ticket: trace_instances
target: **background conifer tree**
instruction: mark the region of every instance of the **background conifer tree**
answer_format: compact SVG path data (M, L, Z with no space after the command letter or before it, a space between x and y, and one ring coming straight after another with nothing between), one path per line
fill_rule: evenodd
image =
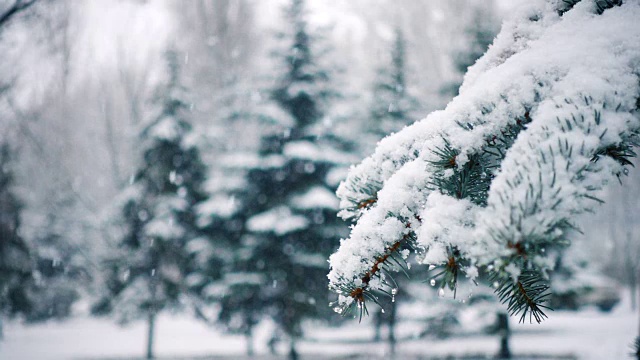
M396 27L392 44L388 58L389 62L379 66L372 90L372 100L370 106L370 131L380 138L394 132L398 131L416 119L420 105L417 99L410 94L407 79L407 61L406 40L401 29Z
M194 260L196 269L188 278L190 290L198 299L195 308L196 316L209 325L222 327L226 332L244 335L246 339L247 355L252 356L254 352L253 329L265 315L262 311L261 298L257 296L262 279L261 275L253 272L245 258L242 240L245 229L246 216L241 201L245 193L243 188L246 183L246 159L237 163L235 159L251 156L245 152L229 151L219 156L214 169L210 169L211 178L205 186L209 198L198 206L198 225L204 237L193 242L198 250ZM251 116L241 109L231 110L231 116ZM228 117L224 121L232 121Z
M330 101L338 95L331 87L330 70L322 66L316 56L316 39L308 30L303 0L293 0L284 11L287 22L291 28L280 36L286 47L274 52L274 58L285 71L276 80L270 92L270 101L278 110L269 112L269 116L279 122L274 130L262 137L256 164L247 170L246 177L247 182L241 200L242 233L239 240L242 246L237 253L232 276L226 276L238 281L229 281L226 295L222 302L222 321L237 319L248 329L263 316L268 315L290 342L289 358L297 359L296 342L303 334L302 323L306 318L326 319L330 309L324 305L329 297L326 281L326 256L337 246L339 238L345 234L345 225L336 218L338 203L333 194L337 185L334 172L350 160L350 156L342 151L347 147L323 122L329 111Z
M455 73L455 79L441 88L441 93L452 97L458 95L460 86L466 73L468 68L474 64L487 50L493 41L499 30L499 23L494 9L495 5L493 0L476 4L470 5L470 18L465 24L460 45L455 48L452 54L453 65Z
M184 308L184 298L188 291L184 278L194 271L193 253L189 251L190 243L198 239L199 232L197 227L195 206L205 199L201 188L205 173L205 167L201 161L188 117L189 107L184 98L184 90L180 84L178 54L169 51L167 58L171 77L167 84L159 90L160 113L145 126L140 135L140 142L143 149L143 158L129 188L124 196L125 200L122 208L123 234L119 242L116 254L106 262L106 295L94 308L95 313L115 313L119 321L126 322L140 318L148 321L147 358L153 358L153 343L155 323L159 312Z
M3 143L0 147L0 339L2 335L2 318L11 316L21 313L28 314L32 307L32 301L28 293L26 284L30 283L32 279L32 264L30 250L25 240L21 237L19 232L20 224L21 205L14 192L13 184L14 178L12 167L11 151L7 143Z

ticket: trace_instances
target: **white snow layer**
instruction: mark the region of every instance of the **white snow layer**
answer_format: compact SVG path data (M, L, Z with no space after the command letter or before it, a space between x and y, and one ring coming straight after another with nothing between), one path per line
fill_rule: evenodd
M198 205L197 209L198 219L198 225L203 227L209 225L213 218L219 217L220 218L229 218L237 212L239 208L239 204L235 197L236 196L230 196L226 194L214 194L206 201Z
M5 337L0 348L0 358L15 360L122 359L142 358L148 325L142 320L121 328L110 319L79 316L67 320L32 324L10 319L4 323ZM511 345L514 354L546 354L550 357L562 357L571 354L582 360L628 359L629 346L637 332L637 313L631 310L628 291L621 302L611 313L602 313L590 308L579 312L556 311L551 319L540 325L510 323L514 330ZM158 316L155 347L157 358L186 359L214 358L251 359L244 355L246 347L243 336L229 334L187 314L164 312ZM469 356L469 354L496 354L499 341L495 335L453 336L447 339L430 339L426 350L425 338L416 335L424 330L424 321L415 312L434 314L441 310L437 305L445 302L433 303L435 308L424 306L423 302L412 304L401 302L398 310L400 321L397 336L403 339L401 350L397 357L404 359L423 359L427 356L444 358ZM298 345L302 358L325 359L347 358L360 359L388 359L386 342L370 342L374 335L373 318L363 319L363 324L354 321L345 323L342 327L321 326L316 322L305 323L305 336ZM274 325L268 320L258 325L255 331L256 358L269 358L267 344L274 331ZM466 309L461 318L463 329L477 329L478 324L485 324L479 317L481 313L476 306Z
M334 193L325 187L320 186L316 186L309 189L309 190L302 194L294 196L291 200L292 207L303 210L310 209L322 208L331 209L339 209L339 202Z
M295 231L304 229L308 227L309 223L306 217L293 214L289 208L284 206L280 206L256 215L250 218L247 222L247 226L250 231L261 232L272 232L278 235L283 235Z
M182 211L186 208L187 204L185 200L177 196L162 196L153 209L153 217L145 226L145 234L148 236L160 239L169 240L176 239L184 236L185 229L180 224L176 216L178 211Z
M344 152L321 142L314 142L303 140L298 141L291 141L286 144L283 150L284 155L290 158L295 158L319 162L326 162L338 164L347 164L353 160L353 156L350 156Z
M559 221L566 220L594 205L593 197L622 168L612 160L604 157L595 163L591 161L596 151L627 139L638 131L639 122L636 102L639 96L640 48L640 0L629 0L598 15L593 1L583 0L561 16L557 10L558 2L536 0L517 12L512 20L505 22L500 33L485 55L469 70L459 95L444 110L431 113L428 117L381 141L373 155L351 169L347 178L338 189L343 217L358 219L349 238L342 240L340 249L330 257L331 270L328 276L333 289L358 280L369 270L377 257L407 233L407 227L389 213L409 220L422 250L430 250L422 262L436 264L444 260L442 252L447 244L457 245L465 256L478 263L489 264L509 252L503 241L550 236L547 232ZM526 115L533 119L508 151L491 186L486 208L441 194L432 194L427 188L435 170L429 161L436 160L434 149L443 147L445 138L459 153L455 163L462 167L470 154L481 152L486 141ZM372 193L362 189L378 189L376 205L362 210L355 205L370 198ZM535 265L545 268L549 262L541 258ZM473 125L471 130L462 128L459 123ZM379 283L371 281L369 288L376 288ZM350 301L349 296L339 296L342 301ZM564 234L551 234L559 240Z

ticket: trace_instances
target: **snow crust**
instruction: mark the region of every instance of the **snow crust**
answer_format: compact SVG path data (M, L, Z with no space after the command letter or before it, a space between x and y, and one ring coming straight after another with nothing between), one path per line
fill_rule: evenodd
M369 270L378 256L407 233L407 228L398 218L407 218L416 234L424 264L439 264L444 262L443 252L446 245L456 245L466 257L479 264L489 264L512 251L505 246L507 239L514 242L551 237L559 241L567 235L560 232L549 233L559 222L572 219L574 215L592 209L601 189L624 170L619 164L607 157L592 161L598 150L617 145L635 135L640 127L636 102L639 97L640 47L640 2L633 0L596 15L593 1L584 0L560 16L555 1L535 1L518 11L513 19L505 22L500 33L485 55L469 70L459 95L442 111L433 112L426 118L380 141L374 154L350 170L348 177L338 189L342 218L357 218L349 238L343 239L339 250L330 257L330 286L338 292L341 284L354 283ZM458 167L463 166L472 154L481 153L487 141L526 116L532 120L508 151L491 185L486 207L428 190L436 170L432 164L437 158L433 151L443 147L445 139L460 152L455 161ZM377 202L367 209L353 206L372 197L367 189L375 189ZM533 261L542 269L549 268L549 261L540 256ZM368 287L375 288L381 285L373 280ZM340 296L343 304L349 297ZM509 269L517 276L518 269Z

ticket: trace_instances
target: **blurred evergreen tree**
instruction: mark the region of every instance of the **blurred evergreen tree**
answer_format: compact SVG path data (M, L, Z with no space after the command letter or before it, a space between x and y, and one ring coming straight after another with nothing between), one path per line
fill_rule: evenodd
M24 318L29 322L38 322L53 319L61 320L72 316L73 305L83 296L83 291L90 283L92 278L87 267L86 259L81 256L80 251L70 240L68 232L70 220L58 214L49 213L46 220L47 227L29 239L33 247L33 256L35 260L33 280L23 286L29 289L30 296L33 300L31 308Z
M416 120L416 113L420 106L419 101L409 93L406 75L406 42L401 28L396 28L394 40L390 53L390 63L380 67L376 72L377 76L372 89L372 100L369 106L371 122L369 131L376 135L378 139L389 134L389 133L398 131L411 122Z
M441 93L452 97L457 96L465 74L468 68L474 64L486 51L493 41L499 30L500 23L494 11L494 5L493 0L488 4L484 3L477 5L471 7L471 18L467 23L463 32L463 40L461 45L453 51L452 58L456 77L453 81L446 84L441 88Z
M21 205L14 193L13 185L14 177L11 167L11 151L7 143L3 143L0 147L0 312L0 339L2 335L2 318L20 314L28 314L32 307L32 301L25 285L32 281L32 261L29 247L20 234L20 221Z
M316 37L308 31L303 0L292 0L284 12L290 31L279 35L280 40L287 43L287 47L274 52L274 57L285 71L278 76L270 93L270 101L275 109L265 106L260 118L278 122L277 128L262 137L256 161L246 169L246 183L239 196L239 208L232 221L237 230L235 259L231 272L225 275L219 321L250 336L251 328L264 317L272 318L278 328L269 344L272 348L280 334L286 335L290 342L289 358L297 359L296 341L303 335L302 322L306 319L328 320L331 310L325 305L329 298L326 276L328 268L326 258L346 233L346 226L336 216L338 201L334 194L337 185L336 174L351 160L349 144L341 140L325 122L331 100L339 96L331 86L331 70L319 64Z
M206 198L202 190L205 172L188 117L189 107L185 100L185 90L180 84L178 54L174 52L167 52L170 80L159 92L160 114L144 127L140 135L140 145L143 150L143 159L125 195L122 208L123 234L118 244L118 251L106 263L106 292L101 300L93 308L94 313L101 314L114 313L122 323L140 318L147 319L148 325L147 358L153 358L153 343L155 323L158 314L163 311L183 309L189 289L184 279L194 271L197 247L192 243L200 241L200 233L196 223L196 206Z
M205 237L194 243L197 253L194 259L197 270L188 276L187 280L190 290L197 300L194 304L196 317L210 325L220 325L226 333L242 334L247 339L247 354L253 356L253 329L264 315L258 303L260 299L255 294L261 281L257 275L247 272L246 264L242 261L243 247L241 240L244 233L246 217L239 200L245 195L246 171L244 162L237 160L248 154L229 149L229 153L221 155L214 169L210 168L210 177L204 186L209 198L197 206L197 224ZM250 116L241 109L228 110L229 114L228 122L232 118Z
M550 277L552 294L549 301L550 306L554 309L563 310L578 310L585 306L596 306L600 311L607 312L612 310L620 301L619 286L618 282L607 276L603 275L601 268L595 264L583 248L570 248L556 256L554 269Z

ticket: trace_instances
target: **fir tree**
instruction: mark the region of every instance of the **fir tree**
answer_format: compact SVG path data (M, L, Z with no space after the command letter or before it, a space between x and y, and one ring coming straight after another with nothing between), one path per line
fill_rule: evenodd
M225 333L239 334L245 336L247 356L254 356L254 328L265 315L261 303L262 299L257 294L263 278L245 258L243 237L246 231L245 223L254 204L242 204L246 197L247 171L258 162L255 146L260 138L263 123L277 123L278 119L265 109L274 110L274 106L265 106L259 91L235 77L218 89L217 121L207 129L207 142L210 146L208 153L214 157L209 159L209 177L205 185L208 199L198 206L198 224L204 236L199 242L199 251L195 259L197 270L189 276L188 281L192 293L197 299L195 310L196 317L209 325L221 327ZM283 113L281 109L276 109L275 115Z
M603 276L598 268L580 248L572 247L561 253L556 256L555 264L551 279L551 287L552 295L549 300L550 306L555 309L577 310L586 305L592 305L597 306L600 310L605 312L610 311L618 303L620 299L612 289L616 288L616 284L607 284L608 277ZM591 297L592 304L586 301Z
M31 283L32 279L32 266L31 253L27 244L20 234L20 216L22 207L14 192L11 152L8 143L0 145L0 339L2 335L2 318L22 313L27 314L31 311L32 303L26 284Z
M85 258L80 259L80 251L74 245L69 242L68 234L60 231L61 224L56 223L61 219L55 219L55 214L50 214L47 223L48 227L32 238L35 250L34 280L24 285L28 290L33 301L29 312L24 319L29 322L40 322L52 319L62 320L71 316L73 306L81 297L83 292L93 279L87 270Z
M458 95L460 86L467 69L471 66L485 53L495 37L499 29L499 24L493 10L494 5L492 0L489 4L483 3L471 7L470 21L466 22L463 32L463 38L462 45L455 49L452 54L453 65L455 72L455 80L445 85L441 90L441 94L453 97Z
M241 248L237 252L233 272L227 276L227 290L222 301L221 320L227 322L236 319L248 330L264 315L271 317L290 342L290 358L297 359L296 342L302 335L302 321L306 319L325 319L329 308L321 305L327 297L325 257L337 244L345 229L336 219L337 201L332 194L336 185L329 179L333 169L350 158L340 151L342 145L337 138L325 129L322 122L327 113L329 100L337 94L330 88L330 72L319 64L314 52L315 39L309 32L306 24L303 0L293 0L284 13L292 30L280 36L288 47L273 55L286 70L276 81L271 93L271 100L280 110L272 115L281 123L287 126L262 137L258 163L247 171L247 183L241 201L242 233L238 240Z
M244 233L246 217L241 206L240 201L245 193L243 189L245 172L242 163L225 164L224 160L216 164L217 171L212 171L212 181L207 182L208 199L199 205L198 212L198 224L204 236L199 242L195 263L197 270L190 275L188 281L191 291L197 298L195 310L196 316L210 325L221 325L227 333L242 334L246 339L248 356L253 356L253 330L263 316L260 297L256 296L261 279L259 275L255 274L244 259L242 237ZM239 115L242 111L238 109L233 116ZM230 157L241 154L231 152Z
M167 54L170 76L167 86L160 90L159 100L161 109L159 115L146 125L140 135L140 143L143 150L143 158L127 192L122 210L123 232L115 256L106 262L106 295L94 308L95 313L115 313L119 321L126 322L141 318L148 321L147 358L153 358L153 342L155 323L159 312L182 309L184 305L183 297L189 293L184 278L194 271L193 253L189 251L191 243L199 237L195 207L205 199L201 188L204 178L205 170L191 132L191 125L188 119L189 107L184 98L184 90L180 83L177 54L171 51Z
M34 280L26 285L33 300L30 312L24 317L27 322L40 322L52 319L62 320L72 316L73 305L85 294L85 290L90 287L94 279L92 270L93 258L89 256L90 250L85 240L90 235L90 231L77 229L77 224L81 218L78 207L78 197L66 189L60 189L50 200L49 207L43 208L42 216L44 221L36 225L38 229L30 232L29 240L32 245L34 262ZM87 222L84 226L90 226ZM81 210L86 211L86 207Z
M338 191L343 209L340 215L356 220L350 236L331 257L330 287L338 294L337 311L344 313L367 314L367 304L378 301L371 293L394 285L392 272L402 270L411 252L416 252L419 263L439 269L433 281L455 298L461 278L477 279L485 273L507 311L521 320L541 322L546 318L550 293L549 275L556 264L551 254L561 253L578 237L573 220L577 214L594 210L603 188L626 175L640 133L638 67L640 57L639 28L635 25L640 9L637 2L597 1L550 2L532 7L504 24L496 42L468 71L460 94L446 108L381 141L374 154L352 169ZM605 75L599 70L604 63L613 71Z
M393 44L390 53L390 62L379 68L377 72L376 80L373 86L373 97L370 107L370 119L371 117L370 131L380 137L399 130L415 119L416 111L419 107L419 103L409 92L406 76L406 42L403 34L401 28L396 28Z

